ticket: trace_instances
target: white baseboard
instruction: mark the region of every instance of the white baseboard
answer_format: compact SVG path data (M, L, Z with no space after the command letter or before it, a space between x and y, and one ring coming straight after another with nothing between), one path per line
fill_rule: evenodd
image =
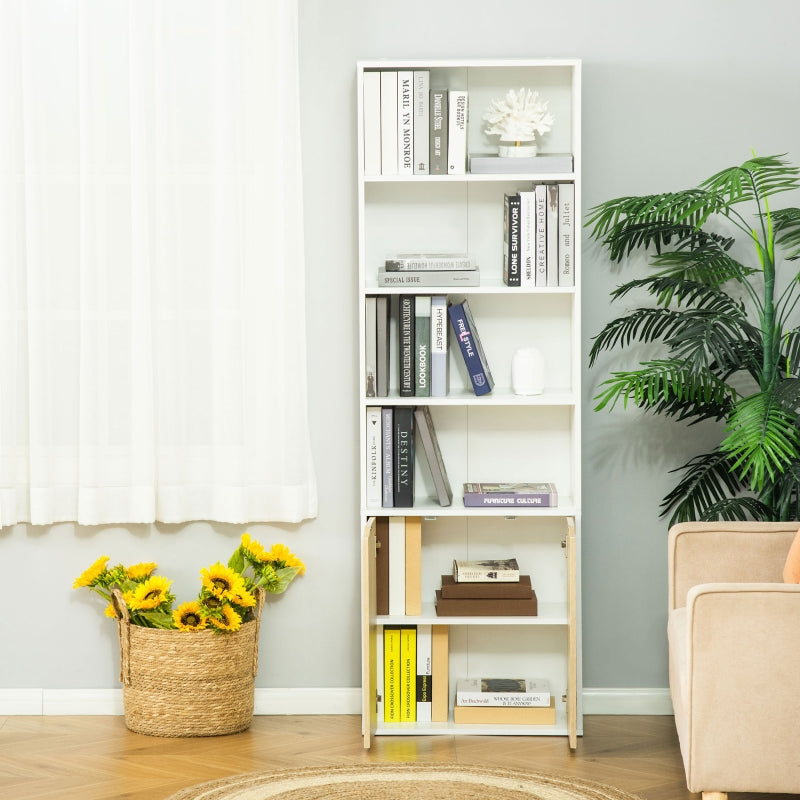
M123 715L122 689L100 690L0 689L0 716L30 715ZM256 688L253 711L257 715L357 715L361 713L361 689L355 688ZM583 713L587 715L671 715L673 711L668 689L656 688L590 688L583 691Z

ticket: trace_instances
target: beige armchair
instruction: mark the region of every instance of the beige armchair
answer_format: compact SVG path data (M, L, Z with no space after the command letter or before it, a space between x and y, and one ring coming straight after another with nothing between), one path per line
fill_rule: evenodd
M669 680L677 730L689 791L702 792L703 800L725 800L728 792L800 793L800 584L784 584L781 570L800 523L735 523L685 523L672 526L669 535Z

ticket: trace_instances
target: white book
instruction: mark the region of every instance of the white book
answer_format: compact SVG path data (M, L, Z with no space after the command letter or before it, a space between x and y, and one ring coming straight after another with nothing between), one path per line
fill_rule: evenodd
M443 295L432 295L431 300L431 346L430 353L431 375L431 397L444 397L448 394L449 374L448 336L449 330L447 308L447 297Z
M547 184L547 210L546 233L546 270L547 274L546 285L551 287L558 286L558 238L559 202L558 197L559 189L558 184Z
M414 169L413 140L414 136L413 121L413 71L402 70L397 72L397 119L398 141L398 174L405 175L413 175Z
M417 658L417 689L416 722L430 722L432 718L432 626L428 624L419 624L417 628L416 654Z
M377 396L377 296L366 296L365 302L365 397L373 397Z
M381 76L378 71L365 71L363 75L363 151L364 161L363 168L365 176L376 176L381 174Z
M405 595L405 518L398 516L390 516L388 532L389 548L389 615L404 615L406 610Z
M530 287L535 285L535 239L536 229L535 206L535 191L520 191L520 266L521 274L520 285Z
M380 72L381 94L381 175L392 175L397 174L398 158L397 99L397 71L385 70Z
M551 699L550 685L546 680L530 678L460 678L456 685L456 704L464 706L521 707L549 707Z
M448 98L448 174L466 174L468 93L461 90L449 90Z
M382 446L381 407L371 406L366 409L365 420L366 428L366 503L368 508L380 508L382 504Z
M382 407L381 411L382 479L382 508L392 508L394 504L393 450L393 438L394 434L393 413L393 407Z
M559 286L573 286L575 282L575 200L574 183L560 183L559 188L559 277L558 282Z
M535 246L535 286L547 286L547 276L546 272L547 266L546 238L547 208L547 188L545 184L536 184L535 189L535 213L536 223Z
M430 122L429 117L430 87L430 74L428 70L418 70L413 73L414 89L414 117L413 121L414 129L414 174L429 175Z

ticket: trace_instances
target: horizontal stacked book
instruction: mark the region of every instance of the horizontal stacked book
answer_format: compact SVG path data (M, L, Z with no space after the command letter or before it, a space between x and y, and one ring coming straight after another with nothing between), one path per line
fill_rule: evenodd
M528 483L516 482L503 483L484 482L480 483L463 483L463 503L465 507L524 507L533 508L537 507L550 508L558 506L558 494L555 484L551 482L536 482Z
M459 723L498 724L534 724L551 725L555 723L555 704L548 682L542 679L496 678L462 678L456 682L456 699L454 709L454 722Z
M438 616L536 616L538 612L538 601L529 575L521 575L515 558L502 560L454 561L453 575L441 575L441 587L435 590L435 608Z

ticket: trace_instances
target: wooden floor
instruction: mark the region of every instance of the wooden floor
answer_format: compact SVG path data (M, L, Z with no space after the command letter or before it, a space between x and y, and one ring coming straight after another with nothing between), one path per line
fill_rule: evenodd
M134 734L125 728L122 716L14 716L0 718L0 799L9 800L161 800L181 788L232 774L303 766L416 761L485 764L553 772L610 784L647 800L688 800L700 798L686 789L672 716L586 716L576 752L571 754L564 738L530 737L379 737L370 752L362 748L359 716L255 716L250 730L230 737L163 739ZM734 794L730 800L777 800L798 795Z

